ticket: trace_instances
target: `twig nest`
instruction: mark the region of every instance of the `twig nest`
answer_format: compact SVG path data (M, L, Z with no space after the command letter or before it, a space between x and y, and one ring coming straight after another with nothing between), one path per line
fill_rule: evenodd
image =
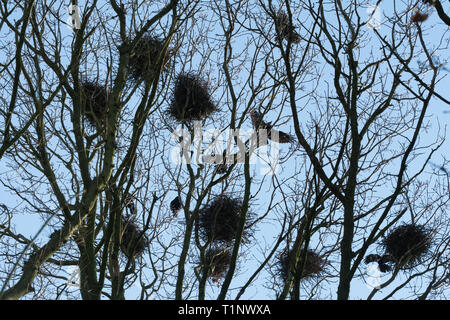
M416 9L415 8L414 13L411 17L411 22L415 23L419 23L423 22L428 19L429 15L426 13L422 13Z
M202 79L201 79L199 75L191 73L181 73L176 78L173 93L173 98L168 110L169 115L179 122L182 123L198 120L202 120L209 116L212 113L217 110L217 106L213 103L211 95L209 94L208 83Z
M158 63L162 58L162 69L166 66L172 55L171 50L167 50L165 55L163 58L164 50L164 41L149 34L144 34L131 50L128 68L129 77L136 82L148 79L152 79L159 71L160 64ZM127 40L131 42L133 40Z
M91 81L86 81L81 83L81 93L83 112L85 118L92 126L101 125L106 121L108 110L108 97L109 93L105 86L102 86L95 82Z
M199 228L200 234L205 241L218 241L229 242L233 241L236 237L242 212L242 200L237 198L233 198L223 195L215 198L200 211L199 216ZM250 233L249 222L251 219L252 214L248 211L247 216L246 225L244 229L243 240L248 240Z
M206 272L207 276L208 277L212 278L213 282L217 282L225 276L228 270L229 266L231 262L231 253L229 249L225 248L211 248L206 251L205 256L205 263L203 267Z
M311 279L321 274L325 267L325 261L322 256L317 253L312 249L308 249L306 253L306 260L303 266L303 270L300 270L301 263L301 259L304 253L304 249L302 249L296 264L292 267L291 271L292 275L299 276L300 279ZM286 281L288 277L288 273L290 265L292 261L295 257L294 252L286 250L279 256L279 273L282 279Z
M283 39L289 41L293 43L299 43L301 39L299 34L295 31L296 27L289 21L289 17L284 11L280 10L277 14L275 20L275 26L277 30L277 35L278 37L278 33L282 40Z
M147 238L139 227L134 223L130 221L124 221L122 225L123 228L121 242L121 249L124 254L129 258L134 258L141 255L144 251L147 246L148 242Z
M426 256L430 249L432 242L431 232L421 225L409 224L404 224L392 230L382 241L382 245L384 248L386 253L399 268L406 269L411 268L421 263L422 259Z

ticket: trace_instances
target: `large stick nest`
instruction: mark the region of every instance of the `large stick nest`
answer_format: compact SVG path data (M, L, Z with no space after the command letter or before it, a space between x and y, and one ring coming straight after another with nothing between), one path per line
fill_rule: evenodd
M392 230L382 241L382 245L384 248L387 255L393 258L393 260L400 268L405 269L411 268L421 263L429 251L432 244L432 236L430 231L422 225L408 224L404 224Z
M199 216L199 231L204 241L218 241L229 242L233 241L236 237L242 213L242 200L237 198L232 198L223 195L215 198L200 211ZM251 229L249 224L252 217L252 213L247 211L246 224L244 230L243 239L245 242L249 238Z
M168 112L172 118L182 123L204 119L218 109L212 100L210 93L209 95L208 83L202 79L201 79L199 75L191 73L181 73L176 77L175 82L172 101L169 107Z
M324 258L313 250L309 248L306 253L306 260L303 267L303 270L300 270L301 263L301 259L304 253L304 249L302 249L296 264L291 267L291 274L295 276L299 276L300 279L310 279L319 275L323 272L325 266L325 262ZM279 268L278 270L281 277L285 282L288 277L288 273L290 266L294 261L295 256L293 250L285 250L279 257Z
M422 13L416 9L415 8L414 13L411 17L411 22L415 23L419 23L423 22L428 19L429 15L430 14L424 13Z
M97 125L101 125L105 123L107 117L108 109L108 97L109 93L105 86L102 86L97 83L93 81L85 81L81 83L81 93L83 113L88 123L95 127Z
M145 250L148 244L148 241L145 235L139 227L134 223L130 221L123 221L123 228L121 240L121 249L124 254L129 258L133 258L141 255Z
M130 78L137 82L142 80L151 79L159 73L160 61L162 58L162 66L163 70L168 63L172 55L172 50L165 50L163 41L158 38L151 36L153 35L146 34L139 39L131 51L128 67L129 78ZM165 53L164 58L162 55Z
M296 31L296 27L289 21L289 17L285 12L280 10L277 14L275 18L275 25L277 32L277 38L279 34L282 40L283 39L284 39L293 43L299 43L301 39L299 34Z
M226 275L228 269L231 262L231 253L229 249L225 248L211 248L206 251L205 256L205 263L203 267L206 272L207 276L212 278L213 282L217 282Z

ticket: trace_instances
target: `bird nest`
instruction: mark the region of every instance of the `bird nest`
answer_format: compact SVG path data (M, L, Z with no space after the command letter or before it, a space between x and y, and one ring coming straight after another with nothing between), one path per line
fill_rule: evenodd
M422 225L408 224L404 224L392 230L382 241L382 245L385 249L385 253L392 259L397 266L403 269L407 269L412 268L421 263L424 257L426 257L430 250L432 243L432 236L430 231Z
M228 270L232 258L230 250L225 248L211 248L206 251L205 256L205 262L203 267L206 272L207 276L208 277L212 278L213 282L217 282L225 276Z
M81 92L83 111L86 120L93 126L102 125L106 121L108 110L108 99L109 93L105 86L102 86L97 83L93 81L86 81L81 83Z
M208 83L199 77L201 76L191 73L181 73L176 77L175 82L172 101L169 107L168 112L172 118L182 123L204 119L217 110L217 108L213 101L211 96L209 93Z
M134 223L130 221L123 221L122 227L121 248L122 252L129 258L134 258L141 255L144 251L148 244L148 241L145 235L139 227Z
M295 31L296 27L289 21L289 16L283 11L279 11L276 16L275 19L275 26L277 30L277 37L281 37L281 38L293 43L299 43L301 39L299 34Z
M310 279L315 277L319 275L323 272L325 266L325 262L324 258L313 250L309 248L306 253L306 260L303 266L303 270L299 270L301 263L300 259L301 259L304 253L304 249L302 249L300 253L299 258L296 264L291 267L291 273L295 276L299 276L300 279ZM279 273L282 279L286 281L288 277L288 272L293 259L296 258L292 251L285 250L279 257Z
M142 80L151 79L158 74L161 64L159 63L162 58L162 68L164 69L168 63L172 55L172 50L165 50L163 41L149 34L145 34L138 40L132 49L130 55L128 67L128 73L130 78L137 82ZM133 42L129 38L128 42ZM165 53L164 57L161 56Z
M414 13L411 17L411 22L415 23L419 23L423 22L428 19L429 15L430 14L424 13L422 13L416 9L415 11L414 9Z
M242 201L243 200L222 195L215 198L200 211L199 218L199 224L200 234L204 241L216 241L229 242L233 241L236 237L242 213ZM249 239L251 230L249 224L252 219L252 215L249 211L247 214L246 225L244 229L243 240L245 241Z

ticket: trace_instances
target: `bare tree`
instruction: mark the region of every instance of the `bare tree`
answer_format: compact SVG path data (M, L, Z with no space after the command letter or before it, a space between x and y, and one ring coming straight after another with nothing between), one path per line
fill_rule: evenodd
M426 33L432 5L443 23L447 21L440 1L411 1L390 7L373 25L374 14L368 16L366 1L197 1L92 1L79 8L75 2L69 7L49 1L2 2L0 31L7 36L0 43L2 54L0 83L2 92L1 118L0 179L5 196L0 211L0 299L246 299L258 294L277 299L352 299L354 283L370 284L367 266L376 266L378 282L358 298L377 299L409 298L413 299L446 298L449 281L449 189L448 160L432 165L445 143L445 133L433 128L440 121L429 116L432 103L450 104L441 84L447 80L442 70L447 58L448 28L440 23L443 33L437 38ZM38 227L31 234L23 221Z

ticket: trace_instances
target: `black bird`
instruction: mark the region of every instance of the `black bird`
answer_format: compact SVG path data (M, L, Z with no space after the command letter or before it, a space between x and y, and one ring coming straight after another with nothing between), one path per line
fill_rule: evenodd
M388 255L389 254L384 254L379 260L378 262L379 268L381 272L388 272L392 270L392 267L387 263L391 263L395 262L392 256Z
M378 264L380 271L384 273L388 272L392 270L391 266L390 266L387 264L380 261L379 263L378 261Z
M278 133L278 138L276 142L281 143L288 143L294 141L293 137L286 133L282 131L277 130L273 128L273 124L271 122L267 122L263 121L263 117L261 113L255 110L257 109L252 109L250 112L250 116L252 123L252 124L255 129L258 128L263 130L267 130L267 137L269 140L273 140L271 134L274 133ZM267 145L267 142L263 143Z
M385 254L381 256L377 254L371 254L365 257L365 263L368 264L373 262L377 262L379 267L380 271L384 273L392 270L392 267L387 263L391 263L394 262L393 258L389 255Z
M367 264L374 262L379 262L381 258L378 254L371 254L367 256L366 255L365 262Z
M172 200L170 204L170 208L174 215L175 217L181 209L182 207L181 202L179 197L178 196Z
M127 194L124 198L124 201L125 207L129 209L131 214L134 215L137 213L136 207L135 205L133 196L131 194Z

